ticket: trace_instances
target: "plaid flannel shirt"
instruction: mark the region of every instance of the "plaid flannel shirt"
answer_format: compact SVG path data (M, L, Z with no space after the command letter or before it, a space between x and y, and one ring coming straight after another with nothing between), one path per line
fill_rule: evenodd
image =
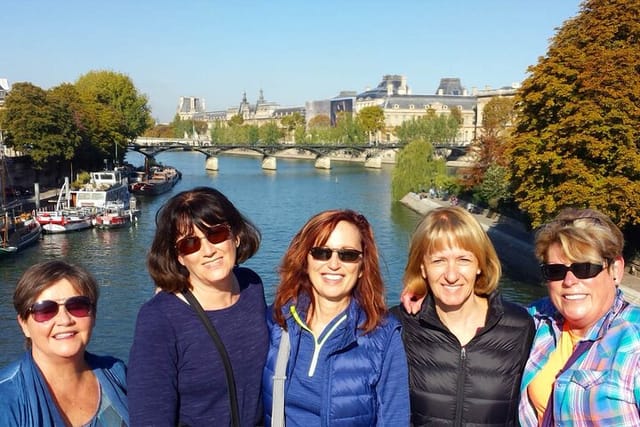
M553 404L554 426L591 426L596 425L619 426L640 426L640 307L625 303L622 293L618 288L613 306L589 331L583 340L594 340L593 344L586 353L581 355L576 362L557 378L553 390ZM548 357L555 348L561 334L563 319L548 298L544 298L529 306L529 312L534 317L536 332L529 359L526 365L521 386L521 395L519 409L520 422L522 426L538 426L538 421L535 411L528 398L527 387L539 370L546 364Z

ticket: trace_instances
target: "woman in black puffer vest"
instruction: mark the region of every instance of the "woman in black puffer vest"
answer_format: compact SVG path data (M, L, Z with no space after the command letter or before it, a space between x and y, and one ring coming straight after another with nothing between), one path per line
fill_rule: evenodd
M524 307L505 301L500 295L497 289L501 271L500 263L494 248L485 231L471 214L459 207L447 207L431 211L418 226L414 233L404 277L403 306L397 306L392 311L403 323L403 337L409 365L412 424L418 426L516 426L520 381L534 333L534 324Z

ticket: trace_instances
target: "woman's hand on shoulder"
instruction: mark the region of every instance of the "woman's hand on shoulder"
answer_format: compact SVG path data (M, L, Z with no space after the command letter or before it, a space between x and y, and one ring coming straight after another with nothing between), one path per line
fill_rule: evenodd
M423 302L426 296L418 297L410 289L404 288L400 296L401 303L406 311L410 314L415 315L420 311Z

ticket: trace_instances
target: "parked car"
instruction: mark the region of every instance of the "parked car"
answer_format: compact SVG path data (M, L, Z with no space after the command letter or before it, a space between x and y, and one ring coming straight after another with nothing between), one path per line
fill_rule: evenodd
M468 212L475 214L480 214L482 213L484 209L481 207L472 203L467 203L466 208Z

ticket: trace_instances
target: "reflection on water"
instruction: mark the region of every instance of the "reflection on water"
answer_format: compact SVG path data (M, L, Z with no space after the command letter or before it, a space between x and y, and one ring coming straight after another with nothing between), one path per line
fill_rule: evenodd
M46 259L61 258L84 265L97 277L101 291L97 323L90 347L94 352L112 354L127 360L138 307L153 294L154 288L145 268L145 258L155 230L154 214L166 199L180 191L201 185L213 186L222 191L262 232L263 242L257 255L246 263L263 277L267 299L271 302L277 281L277 266L293 235L310 216L322 210L336 208L351 208L364 214L372 224L380 250L383 276L387 285L387 298L390 304L397 304L410 236L420 216L390 199L390 165L378 170L366 169L360 164L332 162L332 170L316 170L308 160L277 160L278 171L262 171L259 158L220 156L218 172L204 171L204 155L194 152L171 152L158 155L158 160L182 170L183 178L171 192L154 198L137 197L142 213L141 219L135 227L118 230L88 230L70 234L46 235L41 242L14 257L0 260L0 329L0 366L18 357L22 349L23 337L16 323L12 300L13 289L19 276L29 265ZM527 304L545 293L543 288L503 279L501 285L508 299ZM142 158L133 152L127 160L135 164L142 164Z

